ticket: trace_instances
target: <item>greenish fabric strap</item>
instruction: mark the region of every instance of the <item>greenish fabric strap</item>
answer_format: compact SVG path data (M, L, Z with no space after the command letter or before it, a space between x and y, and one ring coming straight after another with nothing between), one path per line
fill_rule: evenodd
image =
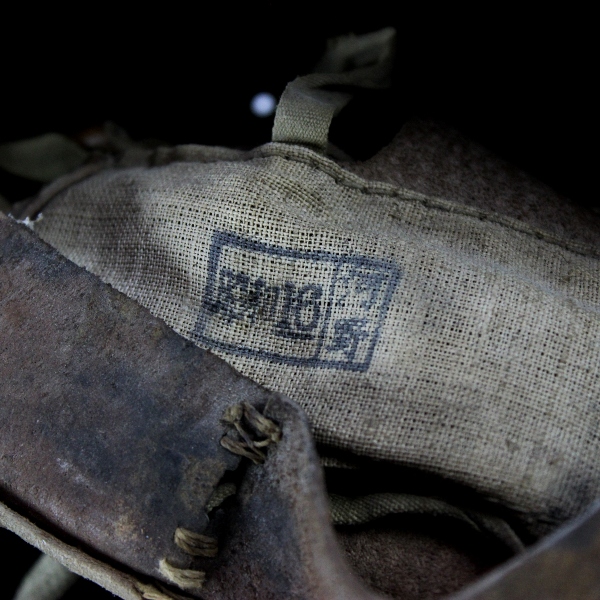
M0 212L7 214L9 213L11 208L11 204L0 194Z
M35 181L47 183L69 172L84 163L89 154L77 144L68 138L58 133L49 133L37 137L0 145L0 167L9 173Z
M77 581L79 577L51 557L43 554L40 557L24 577L13 599L14 600L60 600L63 596L72 586Z
M272 141L277 142L305 145L322 152L327 150L329 129L332 119L348 102L352 97L351 88L382 89L389 86L394 54L395 30L390 27L379 31L361 36L350 35L330 40L325 54L316 68L318 72L297 78L286 87L277 107L272 135Z
M435 516L451 517L465 522L475 529L479 529L478 525L462 510L442 500L409 494L391 493L377 493L351 498L330 493L331 514L334 525L354 525L366 523L391 514L424 514Z
M393 514L418 514L439 517L447 517L459 520L467 524L473 529L486 532L502 542L515 553L522 551L524 547L521 541L508 524L499 517L471 510L463 510L444 501L439 499L408 494L392 493L378 493L351 498L335 494L330 494L331 519L334 525L357 525L370 522L379 518Z

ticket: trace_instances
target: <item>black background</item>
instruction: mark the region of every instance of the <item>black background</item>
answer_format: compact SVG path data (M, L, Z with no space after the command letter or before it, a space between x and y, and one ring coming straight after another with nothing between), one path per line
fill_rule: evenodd
M34 24L23 17L15 24L23 27L23 35L5 45L3 65L2 122L0 141L23 138L52 130L72 135L110 119L126 129L134 139L157 138L169 143L197 143L248 148L269 141L272 119L255 118L248 109L251 96L266 90L278 97L290 79L310 71L324 49L327 37L351 32L362 33L393 24L399 33L394 88L386 94L375 94L345 111L334 125L332 138L357 158L365 158L394 136L405 120L414 115L438 119L458 129L573 199L586 203L592 202L595 165L592 155L596 129L597 69L591 26L593 15L574 9L526 11L491 5L481 11L366 4L360 8L328 3L281 4L268 2L240 8L234 5L201 5L192 12L167 6L128 15L95 6L96 14L37 15Z
M394 84L389 92L366 96L342 114L332 130L333 141L357 158L365 159L393 137L407 119L413 116L437 119L458 129L576 201L589 206L600 206L595 188L597 117L595 46L591 32L592 15L573 8L551 11L488 5L484 11L445 9L367 3L359 8L324 3L282 4L267 2L250 6L200 4L194 7L155 5L134 15L97 4L62 14L24 11L3 21L0 143L56 130L71 136L111 119L136 139L152 138L171 143L196 143L247 148L269 141L272 119L255 118L248 109L251 96L266 90L278 97L289 80L310 70L325 48L326 38L352 31L359 34L392 24L399 32ZM3 568L2 598L10 598L20 577L36 553L9 533L0 532L0 547L16 558L15 568ZM67 598L97 598L93 585L79 583Z

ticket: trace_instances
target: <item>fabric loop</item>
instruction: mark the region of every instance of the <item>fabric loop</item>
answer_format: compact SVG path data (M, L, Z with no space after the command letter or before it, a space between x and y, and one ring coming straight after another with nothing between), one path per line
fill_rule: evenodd
M317 66L319 72L299 77L287 86L279 102L276 113L272 137L273 142L305 145L324 153L327 149L329 128L332 120L352 97L351 88L380 89L388 87L394 52L395 30L390 27L376 32L362 36L347 36L330 41L327 51Z

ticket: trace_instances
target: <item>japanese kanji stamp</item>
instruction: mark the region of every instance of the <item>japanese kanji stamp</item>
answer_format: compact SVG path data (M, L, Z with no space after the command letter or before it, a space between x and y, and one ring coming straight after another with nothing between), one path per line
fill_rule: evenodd
M401 277L401 271L395 263L354 255L345 255L326 252L305 252L252 241L231 233L215 231L209 256L208 277L201 310L192 338L203 345L240 355L250 355L272 361L298 365L364 371L369 367L391 299Z

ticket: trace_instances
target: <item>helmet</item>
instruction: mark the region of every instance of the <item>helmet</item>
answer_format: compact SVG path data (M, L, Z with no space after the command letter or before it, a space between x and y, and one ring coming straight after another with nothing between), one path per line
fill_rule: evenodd
M184 593L208 598L253 597L370 598L353 578L335 546L317 461L325 468L331 515L354 568L384 593L400 593L381 554L406 542L406 518L426 520L456 537L469 528L486 538L488 553L506 557L581 512L598 494L596 403L600 335L597 227L582 218L575 235L565 236L560 224L534 215L518 220L505 213L518 196L534 206L548 191L506 167L455 134L425 122L411 122L393 145L368 162L355 164L327 142L330 121L349 99L349 88L385 85L394 33L386 29L371 36L333 41L319 72L289 85L277 108L272 143L248 152L195 146L146 149L132 144L117 157L99 157L51 185L17 214L60 253L141 304L178 334L48 250L37 249L60 265L71 291L61 302L73 305L55 334L61 340L67 315L75 322L83 309L72 290L81 290L96 322L70 332L92 347L109 334L75 379L67 369L60 386L76 381L77 398L98 387L85 411L67 407L50 429L60 454L48 469L53 486L41 496L32 493L38 474L32 473L27 494L15 483L17 500L68 539L47 541L59 559L124 597L160 598ZM33 541L43 536L13 513L12 528ZM124 375L109 366L111 354L128 366ZM94 550L83 558L72 553L77 542ZM132 342L145 344L140 356L130 355ZM231 364L241 375L198 347L208 349ZM114 456L131 440L131 456ZM95 316L103 311L116 322L105 323ZM11 235L35 246L30 234ZM183 390L196 388L202 403ZM228 540L219 554L220 532ZM19 352L33 352L31 339ZM96 507L80 518L81 506ZM125 389L144 390L129 398ZM95 374L82 383L94 363Z

